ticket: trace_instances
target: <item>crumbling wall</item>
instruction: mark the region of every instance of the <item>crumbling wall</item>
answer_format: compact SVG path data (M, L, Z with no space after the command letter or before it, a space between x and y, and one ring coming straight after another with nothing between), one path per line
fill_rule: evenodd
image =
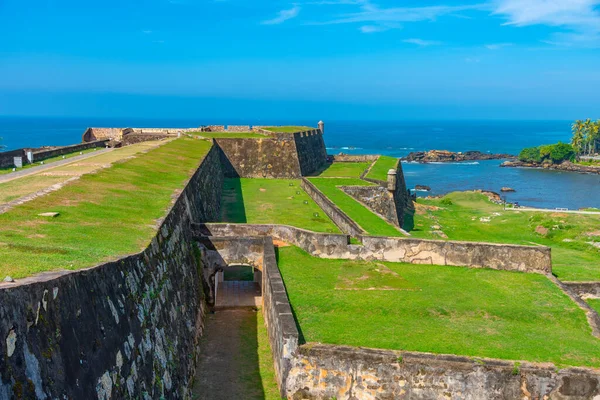
M16 283L0 283L0 399L66 398L81 399L138 398L187 398L189 386L194 373L198 339L202 332L204 316L204 294L199 273L200 259L194 249L191 231L191 221L216 219L220 214L220 196L223 180L218 149L212 148L172 207L149 246L140 253L80 271L61 271L21 280Z
M309 343L299 347L286 383L287 399L443 399L554 399L569 400L596 399L600 394L600 371L581 368L569 368L559 369L550 363L544 365L492 359L476 359L465 357L338 346Z

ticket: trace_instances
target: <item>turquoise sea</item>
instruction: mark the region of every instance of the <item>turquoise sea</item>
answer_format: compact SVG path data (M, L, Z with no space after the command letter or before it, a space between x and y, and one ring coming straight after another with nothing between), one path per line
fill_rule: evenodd
M325 120L325 139L330 155L342 152L350 154L383 154L400 157L414 151L441 149L456 151L478 150L487 152L516 154L524 147L563 141L568 142L570 138L570 121L329 121ZM456 190L479 189L498 191L504 186L512 187L517 191L506 196L509 201L517 201L523 205L548 208L563 207L574 209L585 207L600 207L600 175L593 175L529 169L499 168L500 160L446 164L417 164L405 163L403 167L408 187L413 187L418 184L431 186L433 194L441 194ZM35 118L15 117L0 117L0 135L3 139L2 143L10 149L28 146L63 145L79 142L87 126L106 127L191 127L216 123L247 124L287 124L316 126L316 121L241 121L237 120L217 121L198 119L179 120L160 119Z

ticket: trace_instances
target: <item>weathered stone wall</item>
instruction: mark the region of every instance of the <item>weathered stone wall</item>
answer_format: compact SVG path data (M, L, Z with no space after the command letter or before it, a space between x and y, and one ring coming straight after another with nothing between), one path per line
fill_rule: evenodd
M398 219L403 215L403 210L398 210L395 200L394 193L389 191L386 187L378 186L342 186L339 188L387 221L401 228L402 219Z
M98 140L102 140L106 139L111 140L116 140L121 141L123 134L123 128L87 128L82 137L82 142L90 142Z
M597 399L600 394L600 371L580 368L559 369L550 364L517 363L510 361L453 356L336 346L310 343L299 347L286 383L287 398L292 399L502 399L553 399L568 400Z
M327 153L323 137L323 135L319 129L297 133L296 132L293 136L296 143L296 147L302 176L307 176L323 169L327 162Z
M349 217L336 205L330 200L313 184L308 179L303 178L301 182L301 186L306 192L321 208L329 217L343 232L353 236L358 236L364 234L365 232L360 226Z
M14 157L22 157L25 164L26 158L25 149L18 149L16 150L8 151L4 152L0 152L0 168L7 168L14 167Z
M204 311L203 290L199 273L199 260L194 257L191 220L213 220L220 215L220 194L223 176L219 161L218 149L212 148L161 224L157 235L143 252L85 270L50 273L12 283L0 283L0 399L66 398L79 399L142 398L186 398L194 370L197 341L202 331Z
M301 171L295 141L291 135L287 135L283 138L261 138L257 139L225 138L213 139L222 151L222 161L227 177L271 178L301 178Z
M131 134L124 135L123 138L122 144L126 146L132 144L150 141L154 141L166 139L172 135L163 134L135 133L129 133Z
M376 161L379 157L378 155L350 155L341 153L336 155L329 155L333 162L372 162Z
M600 282L596 281L597 282L562 282L566 286L580 297L585 298L600 298Z
M35 151L32 153L33 157L33 162L41 161L45 159L61 155L64 155L93 148L99 147L104 148L109 140L107 139L103 139L74 145L57 147L45 150Z
M251 131L251 127L248 125L228 125L227 128L227 132L249 132Z
M472 242L466 242L384 237L361 236L362 245L349 244L349 236L336 234L317 233L289 226L275 225L223 224L207 223L195 225L195 235L228 236L269 236L300 247L314 256L324 258L375 260L421 264L460 266L535 273L551 273L551 251L548 247L509 245Z

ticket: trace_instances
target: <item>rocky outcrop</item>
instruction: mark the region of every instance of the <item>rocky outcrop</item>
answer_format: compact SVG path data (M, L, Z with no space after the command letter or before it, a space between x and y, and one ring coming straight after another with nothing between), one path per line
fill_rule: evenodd
M591 174L600 174L600 166L588 166L576 164L569 161L565 161L559 164L545 163L533 163L516 160L517 161L507 161L500 165L502 167L511 167L534 168L539 168L572 172Z
M483 160L504 159L514 159L515 156L507 154L499 154L485 153L478 151L457 152L453 152L445 150L431 150L424 152L411 152L403 159L404 161L425 163L434 162L450 162L473 161Z

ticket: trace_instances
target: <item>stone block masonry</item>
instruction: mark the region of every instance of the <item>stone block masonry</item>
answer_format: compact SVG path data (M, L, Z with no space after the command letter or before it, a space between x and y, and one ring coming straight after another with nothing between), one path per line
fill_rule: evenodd
M33 399L58 398L87 399L154 398L183 399L189 397L188 389L194 374L198 340L201 335L205 310L204 293L199 272L201 260L195 255L190 222L212 220L220 216L220 196L223 180L218 149L212 148L174 203L149 246L143 252L85 270L56 272L22 280L17 283L0 283L0 399Z
M338 346L309 343L299 347L286 383L287 399L483 399L518 399L595 400L600 397L600 371L581 368L571 368L559 369L550 364L539 364L491 359L476 359L465 357Z

